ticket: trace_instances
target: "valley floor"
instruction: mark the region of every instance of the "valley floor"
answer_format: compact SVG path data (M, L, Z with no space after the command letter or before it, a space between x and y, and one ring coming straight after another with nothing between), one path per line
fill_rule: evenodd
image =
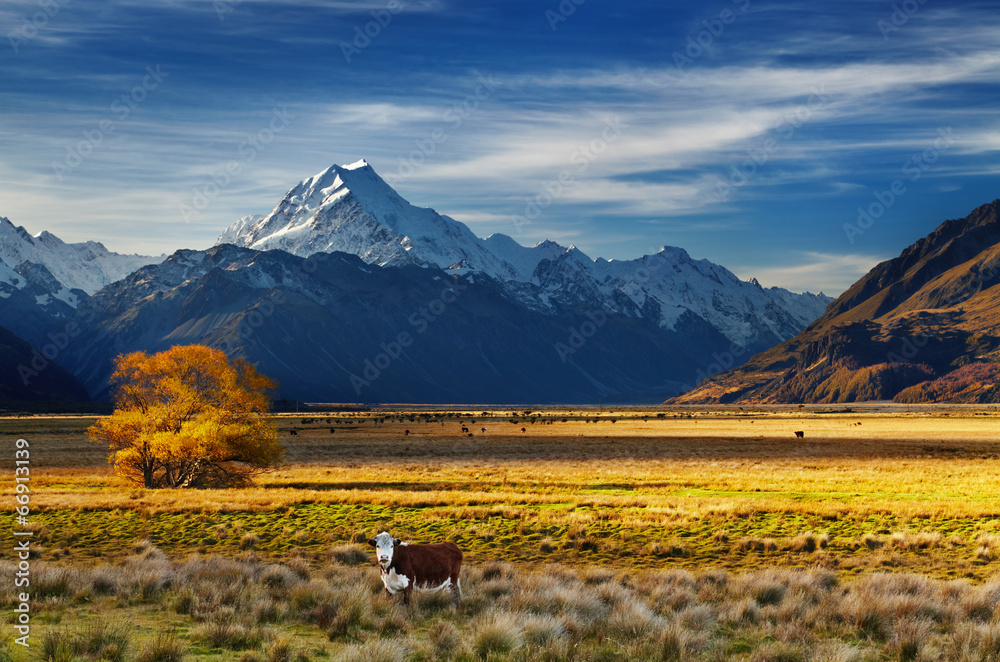
M32 530L40 586L34 596L38 637L57 631L71 657L98 660L81 641L132 613L130 660L155 652L155 631L172 630L173 644L198 658L407 659L831 659L969 659L993 645L1000 656L1000 590L992 579L1000 565L1000 417L993 407L840 407L723 408L450 410L410 409L277 417L288 463L246 490L141 490L121 484L109 471L105 450L86 440L84 429L93 419L58 417L0 419L0 435L12 457L17 437L31 443ZM380 585L364 540L383 529L412 542L455 540L467 555L466 603L457 614L431 596L410 614L376 596ZM13 481L7 477L5 493L13 504Z

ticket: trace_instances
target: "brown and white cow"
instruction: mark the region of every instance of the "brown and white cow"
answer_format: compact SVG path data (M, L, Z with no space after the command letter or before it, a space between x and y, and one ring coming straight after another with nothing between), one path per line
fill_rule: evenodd
M386 531L367 541L375 549L383 583L389 596L402 592L404 604L409 605L413 590L434 592L446 588L450 588L454 605L458 606L461 599L460 573L463 556L456 544L449 542L430 544L411 545L394 538Z

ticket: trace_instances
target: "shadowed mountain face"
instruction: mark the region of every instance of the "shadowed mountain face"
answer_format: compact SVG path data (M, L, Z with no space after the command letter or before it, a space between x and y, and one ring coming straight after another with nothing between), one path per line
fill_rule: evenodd
M576 306L629 316L677 331L692 315L702 319L744 351L744 356L789 338L820 315L831 300L823 295L799 294L738 279L731 271L705 260L694 260L681 248L663 247L657 253L632 260L592 259L573 246L565 247L547 241L528 247L501 233L481 240L467 226L428 208L415 207L405 200L364 161L344 166L333 166L293 187L268 215L244 217L223 232L218 242L256 250L282 250L304 258L319 252L353 253L372 266L423 266L457 275L479 274L490 277L509 297L535 310L558 315L561 308ZM694 372L684 381L693 381Z
M975 209L967 218L946 221L933 232L904 250L899 257L879 264L830 305L824 315L796 336L751 358L745 365L709 378L693 390L671 401L677 403L752 403L835 402L895 399L906 402L1000 402L993 364L1000 356L1000 200Z
M0 401L7 400L25 401L30 400L71 401L89 401L87 391L74 376L39 352L28 343L5 328L0 327ZM43 348L50 356L55 352ZM61 338L57 338L60 345L64 344Z
M595 402L600 399L654 402L676 389L715 353L725 351L732 343L696 315L687 315L670 331L648 320L586 307L557 307L555 311L537 311L507 295L501 283L483 274L458 275L417 266L377 267L346 253L320 253L304 259L281 251L259 251L224 244L205 251L179 251L162 264L146 266L82 303L71 319L81 330L60 358L96 396L103 396L114 355L131 350L159 351L176 344L203 343L246 358L282 385L279 395L313 401L504 402Z
M208 251L180 251L161 265L158 258L116 255L97 244L66 244L45 232L35 238L0 217L0 317L14 332L40 348L70 327L78 333L58 357L96 394L104 395L112 358L125 351L157 351L178 343L207 343L244 356L284 384L281 395L311 400L556 402L656 401L689 387L714 360L735 363L792 336L824 311L829 297L762 286L755 280L742 281L722 266L691 258L683 249L668 247L633 260L592 259L577 249L545 241L528 248L502 233L479 239L466 225L401 198L364 160L345 166L333 166L291 188L268 215L244 217L222 233L217 246ZM461 297L447 288L461 286Z

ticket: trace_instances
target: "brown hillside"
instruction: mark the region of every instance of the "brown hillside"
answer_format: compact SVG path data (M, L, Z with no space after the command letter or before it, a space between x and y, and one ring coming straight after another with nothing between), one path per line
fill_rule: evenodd
M1000 199L976 209L965 219L949 220L902 252L899 257L879 264L830 305L824 315L795 337L750 359L744 366L713 376L691 391L672 399L671 403L743 403L845 402L892 399L904 391L909 401L998 401L1000 389L980 388L973 397L955 385L965 383L967 375L960 374L950 380L947 375L969 364L990 363L1000 354ZM940 379L945 379L934 387L911 388Z

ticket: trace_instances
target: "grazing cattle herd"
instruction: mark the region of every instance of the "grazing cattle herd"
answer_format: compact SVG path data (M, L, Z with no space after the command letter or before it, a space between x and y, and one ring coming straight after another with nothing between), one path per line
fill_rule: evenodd
M409 605L413 590L424 591L437 591L447 588L451 591L453 602L457 608L461 600L460 575L463 555L455 543L448 542L429 544L411 545L394 538L386 531L367 541L376 551L376 557L381 573L381 577L387 593L391 596L401 592L404 604Z

